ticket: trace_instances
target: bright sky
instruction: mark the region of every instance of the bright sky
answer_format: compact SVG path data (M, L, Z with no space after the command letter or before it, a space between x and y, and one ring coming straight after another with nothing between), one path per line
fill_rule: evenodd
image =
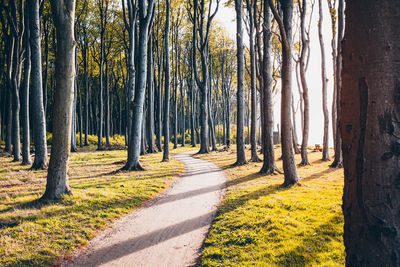
M323 134L322 90L321 73L321 58L318 34L318 1L316 1L314 8L310 37L310 49L311 53L309 65L307 72L307 80L309 88L310 104L310 122L309 145L322 144ZM331 48L330 44L331 38L331 23L327 6L326 1L322 1L323 5L324 15L323 28L325 48L326 64L327 76L329 80L328 85L328 106L329 112L331 111L333 88L332 65ZM220 8L216 18L227 30L233 40L236 40L236 25L235 20L236 16L233 8L228 8L224 6L225 1L220 7ZM280 94L278 94L274 110L275 120L275 125L280 122ZM298 103L299 97L295 73L294 71L292 80L295 103ZM301 143L300 116L300 112L297 112L297 128L299 143ZM329 145L333 146L333 140L331 128L331 115L330 113L329 139L330 137Z

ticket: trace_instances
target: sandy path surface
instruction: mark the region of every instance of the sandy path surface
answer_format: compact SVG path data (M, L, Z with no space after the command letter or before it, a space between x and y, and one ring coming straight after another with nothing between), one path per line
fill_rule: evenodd
M190 266L195 264L205 237L215 215L217 206L220 202L225 181L223 170L211 163L191 157L192 152L178 154L173 157L185 164L185 173L164 193L140 209L118 221L109 229L105 231L92 240L86 250L74 258L67 266L181 266Z

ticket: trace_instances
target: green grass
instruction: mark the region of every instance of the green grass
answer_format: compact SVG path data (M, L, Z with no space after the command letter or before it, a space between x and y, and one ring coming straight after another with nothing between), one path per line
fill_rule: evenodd
M258 173L263 163L251 163L238 167L231 166L236 160L235 150L225 152L214 152L208 155L195 156L213 162L225 169L227 180L227 190L222 203L204 245L204 250L199 265L205 266L344 266L343 225L343 218L341 210L341 198L343 191L343 170L332 169L328 168L329 162L321 162L321 153L314 152L309 154L309 159L312 165L298 168L302 181L297 185L290 188L280 188L283 181L283 175L262 176ZM280 157L280 148L276 148L276 154ZM281 168L282 161L277 161L277 166ZM296 155L296 161L300 163L300 158ZM249 151L246 151L249 159Z
M27 166L22 166L18 163L11 162L12 158L0 154L0 266L48 266L59 265L63 258L70 258L75 251L112 222L143 204L147 200L156 196L170 184L184 169L183 164L171 158L169 162L161 162L162 157L161 153L146 155L141 158L141 162L146 171L140 172L122 172L115 174L114 172L123 166L127 151L95 151L94 146L71 154L69 174L72 196L67 196L61 201L42 206L34 203L43 194L45 187L46 171L29 171ZM193 148L185 147L170 151L172 153L187 151Z

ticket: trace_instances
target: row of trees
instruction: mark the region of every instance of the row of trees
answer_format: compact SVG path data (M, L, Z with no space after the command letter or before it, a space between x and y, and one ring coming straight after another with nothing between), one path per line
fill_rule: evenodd
M236 125L237 165L246 164L244 129L247 122L252 153L250 161L260 161L256 147L260 144L265 158L261 173L269 174L276 171L273 147L273 99L278 91L278 83L282 85L281 109L282 157L284 165L285 186L298 182L297 168L294 161L294 153L298 153L292 86L292 57L298 67L302 124L301 165L308 165L307 152L309 124L309 105L306 73L309 57L309 34L314 1L309 12L307 1L299 1L295 7L292 2L247 1L234 1L237 17L237 49L222 27L213 22L221 1L201 1L185 2L177 0L160 2L101 0L91 1L85 0L77 4L73 30L76 47L74 54L75 69L70 138L71 146L68 150L77 151L76 132L80 132L79 146L88 145L88 136L96 133L98 149L109 149L112 134L124 135L128 149L127 165L121 170L141 170L139 159L141 154L163 150L163 161L169 158L169 143L172 135L175 149L179 138L183 146L188 135L192 146L200 143L200 154L217 149L217 139L229 148L231 141L231 120ZM35 147L35 160L31 169L47 168L46 130L53 133L52 146L57 140L55 126L56 95L57 38L55 21L51 19L52 10L49 2L43 1L27 2L15 0L1 3L2 44L7 52L2 54L1 65L5 70L2 81L2 110L1 136L5 136L5 151L12 151L15 162L20 160L20 133L22 133L22 164L30 164L30 135ZM328 160L328 117L326 74L322 71L324 123L324 146L323 160ZM333 166L341 166L340 136L334 126L334 134L336 151ZM319 4L319 27L323 70L325 69L324 56L324 43L321 28L323 13L321 0ZM331 16L332 32L336 32L336 2L328 1ZM343 1L339 1L339 30L338 43L342 40L343 24ZM336 53L336 38L334 33L332 41L334 65L340 66L340 53ZM335 73L335 92L339 91L341 70L338 66ZM245 49L243 43L243 27L249 35L249 49ZM334 104L332 117L337 118L338 105ZM292 27L299 27L299 35L293 36ZM237 98L233 94L233 88L237 88ZM335 98L339 102L340 95L336 93ZM262 136L257 128L258 120ZM280 39L275 33L280 30ZM295 43L294 37L301 39Z
M309 104L306 74L309 51L308 1L297 1L300 24L292 24L295 7L294 1L246 1L245 10L242 0L235 0L237 30L236 51L230 38L218 38L221 34L213 22L220 5L219 0L196 0L192 2L140 0L122 0L121 5L111 0L81 1L77 7L74 0L52 0L48 2L36 0L1 0L0 4L1 44L0 66L3 71L1 81L1 131L5 138L5 149L12 152L15 161L20 161L21 151L23 164L30 164L30 136L36 149L32 169L47 168L46 130L53 134L46 189L43 199L54 200L69 192L67 171L70 151L75 149L77 128L86 134L79 144L88 143L87 137L90 132L97 134L99 150L108 146L111 131L126 135L128 150L128 161L122 170L140 170L139 155L143 153L164 149L163 161L169 158L170 128L174 134L174 146L180 130L184 144L187 124L190 129L191 143L195 145L195 136L199 137L200 153L207 153L210 149L216 149L216 125L224 125L225 144L230 145L230 122L232 110L236 109L237 141L237 165L245 164L244 141L244 94L247 75L251 100L251 129L252 161L258 161L256 143L257 95L261 100L262 147L264 155L263 174L276 172L272 143L274 78L280 77L281 95L282 160L286 187L295 183L299 180L293 154L297 148L294 136L292 77L293 56L298 67L302 104L302 165L307 165L307 133L309 129ZM333 51L335 90L332 116L335 144L335 158L332 167L342 166L342 147L344 156L345 182L343 210L345 218L345 241L348 265L399 265L398 167L399 148L397 131L399 74L398 15L400 11L397 1L347 1L346 43L344 40L344 0L339 0L336 13L336 1L328 1L333 33L331 44ZM327 97L325 63L321 60L324 121L324 161L329 158L327 150L328 130ZM245 64L245 50L243 46L243 13L247 14L246 24L250 35L249 64ZM324 12L319 0L319 34L322 59L324 59L324 43L321 27ZM296 25L300 25L298 51L296 54L293 30ZM237 87L236 105L231 109L231 89ZM279 29L279 38L275 39L273 34ZM103 144L103 132L106 138L106 145Z

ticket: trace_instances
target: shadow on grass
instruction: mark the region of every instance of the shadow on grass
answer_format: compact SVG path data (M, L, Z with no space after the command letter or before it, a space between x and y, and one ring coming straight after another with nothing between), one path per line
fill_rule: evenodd
M238 208L243 206L248 202L251 200L256 200L262 197L277 193L277 192L289 190L293 187L282 187L281 185L275 184L277 185L270 185L254 191L248 193L240 196L238 198L230 199L224 202L217 213L217 217L223 214L228 213ZM243 178L246 179L250 179L248 178ZM256 174L253 175L256 176ZM255 179L257 178L252 178Z
M305 178L303 178L302 177L301 182L304 182L314 180L320 178L324 175L326 175L339 170L340 169L331 168L329 168L324 170L313 174Z
M319 254L325 254L329 249L331 240L334 239L338 242L342 242L341 237L341 233L336 232L333 226L343 222L343 217L336 215L331 217L328 221L314 229L314 232L308 235L303 238L301 244L297 246L293 249L287 252L283 252L277 256L278 262L280 266L309 266L314 265L311 263L319 263L318 260L320 256ZM336 261L339 259L334 259L332 260Z
M144 195L142 196L130 196L127 198L122 200L118 197L105 201L99 198L83 202L79 205L76 205L74 201L71 201L64 198L58 201L50 201L42 200L41 198L10 207L4 210L0 211L0 215L17 209L20 210L30 210L36 214L29 214L28 216L18 215L8 219L0 219L0 229L5 228L14 227L27 221L34 222L40 219L48 219L59 216L60 218L64 215L69 215L65 217L69 217L74 213L84 214L92 219L97 218L104 218L101 211L109 211L126 208L130 209L141 205L144 201L149 198ZM58 207L63 207L53 211L44 211L39 214L39 210L47 206L54 205L56 203Z

